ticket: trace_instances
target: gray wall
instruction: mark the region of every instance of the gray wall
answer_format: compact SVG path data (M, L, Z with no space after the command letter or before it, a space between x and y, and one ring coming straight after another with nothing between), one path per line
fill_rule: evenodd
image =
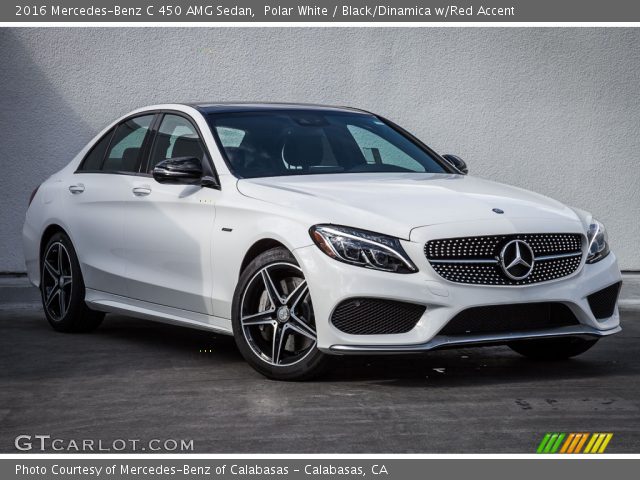
M312 102L355 106L379 112L409 129L442 153L457 153L467 160L473 174L532 189L592 212L607 225L622 268L640 270L640 256L637 252L640 229L640 29L435 28L219 29L142 29L27 29L0 29L0 155L2 171L0 190L4 200L0 216L0 271L24 271L19 233L29 194L38 183L65 164L104 125L132 108L158 102L204 100L268 100Z

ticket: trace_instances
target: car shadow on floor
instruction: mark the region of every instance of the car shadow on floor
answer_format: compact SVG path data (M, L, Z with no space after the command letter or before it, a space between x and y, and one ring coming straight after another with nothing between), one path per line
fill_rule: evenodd
M417 355L387 356L341 356L332 358L331 366L325 374L312 382L351 383L362 382L401 387L460 387L481 384L508 384L533 381L556 382L572 379L594 379L621 374L621 358L614 343L620 341L615 337L602 342L580 357L564 361L542 362L529 360L502 346L440 350ZM244 361L237 349L232 337L176 326L136 320L118 316L109 316L100 334L130 344L153 348L159 356L203 353L199 360L215 366ZM263 378L246 365L246 375ZM634 341L633 345L637 349L640 342ZM638 371L631 363L628 368ZM630 369L624 368L623 372L628 374Z
M9 377L30 378L67 377L86 374L117 375L121 372L134 370L141 373L175 368L211 370L212 377L252 382L266 381L243 360L232 337L200 330L136 319L119 315L107 315L102 326L91 334L60 334L52 331L40 313L35 315L30 311L7 318L1 358L11 359L5 372ZM388 356L333 356L330 370L311 383L319 384L376 384L382 386L415 388L468 387L479 385L513 385L525 382L554 383L572 380L588 380L592 382L611 377L640 374L640 368L634 360L640 355L640 343L635 326L631 326L624 333L602 341L590 351L575 359L557 362L539 362L528 360L511 351L508 347L490 347L441 350L418 355ZM82 359L82 368L76 366L78 357Z

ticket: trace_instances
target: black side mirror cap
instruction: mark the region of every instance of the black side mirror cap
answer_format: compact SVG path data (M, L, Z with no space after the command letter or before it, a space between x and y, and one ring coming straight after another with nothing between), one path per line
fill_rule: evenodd
M201 178L201 183L202 187L217 189L220 189L220 184L218 180L214 176L206 175Z
M463 159L458 156L450 154L446 154L442 157L458 172L464 175L468 174L468 168L466 163Z
M158 183L193 185L200 184L203 178L202 162L197 158L193 157L178 157L164 160L158 163L153 170L153 177Z

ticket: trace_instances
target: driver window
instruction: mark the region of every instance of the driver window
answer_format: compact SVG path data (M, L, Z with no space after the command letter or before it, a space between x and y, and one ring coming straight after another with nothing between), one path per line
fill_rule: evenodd
M157 132L149 162L149 173L160 162L167 159L183 157L197 158L203 163L206 156L204 146L202 141L198 135L197 131L191 122L182 116L170 114L166 114L163 119Z

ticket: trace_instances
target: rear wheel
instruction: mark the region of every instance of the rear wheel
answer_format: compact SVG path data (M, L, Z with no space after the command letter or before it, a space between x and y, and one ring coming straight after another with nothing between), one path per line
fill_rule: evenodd
M234 336L239 349L246 360L256 370L269 378L281 380L304 380L315 376L323 371L328 361L326 356L317 349L317 341L314 312L306 280L303 273L292 254L284 248L275 248L260 255L249 265L241 275L234 295L232 316Z
M510 343L508 346L516 352L527 357L538 360L558 360L565 359L579 355L587 351L597 343L598 339L586 339L574 337L557 338L534 340L528 340Z
M84 302L85 288L76 253L70 240L65 234L60 232L53 235L46 244L41 261L41 283L40 287L44 311L48 321L55 330L63 332L84 332L92 330L98 327L104 317L103 313L90 310Z

